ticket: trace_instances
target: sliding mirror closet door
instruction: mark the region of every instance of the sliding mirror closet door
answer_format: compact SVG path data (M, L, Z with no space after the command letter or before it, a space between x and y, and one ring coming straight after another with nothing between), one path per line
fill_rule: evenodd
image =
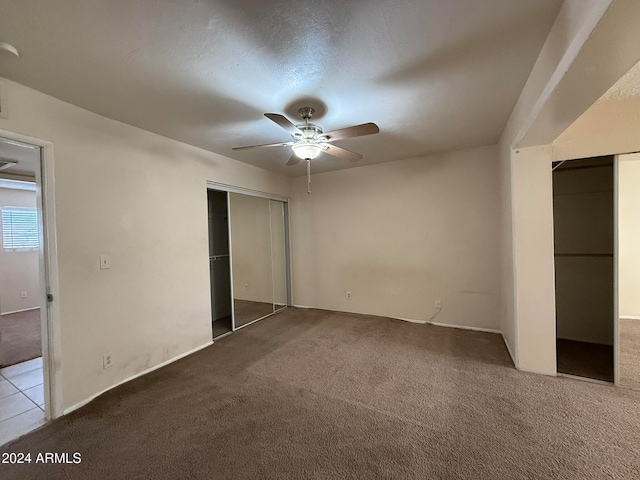
M266 198L229 193L231 236L233 286L235 326L237 328L270 314L274 312L273 301L273 281L271 251L271 240L270 200Z
M273 303L274 312L287 306L287 272L286 249L285 210L284 202L270 200L271 246L271 253L273 273Z
M618 343L619 347L618 360L618 382L620 386L633 389L640 390L640 220L640 154L619 155L618 160L618 189L617 193L618 207Z

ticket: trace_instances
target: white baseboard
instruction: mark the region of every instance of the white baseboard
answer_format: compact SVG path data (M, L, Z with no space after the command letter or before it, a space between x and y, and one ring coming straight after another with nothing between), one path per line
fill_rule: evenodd
M620 319L631 320L640 320L640 317L636 316L619 316Z
M446 327L460 329L501 334L501 330L478 327L442 323L425 320L421 320L398 317L368 314L364 314L351 312L341 312L333 310L321 309L321 308L298 305L293 305L295 308L314 309L340 313L353 313L357 315L365 315L376 316L384 318L390 318L407 322L417 324L430 324L436 326Z
M24 309L17 310L1 313L2 316L11 314L20 313L33 310L40 309L40 306L35 306L37 307L32 307Z
M186 352L156 365L146 370L121 381L103 390L76 404L63 410L63 415L66 415L87 404L101 395L119 386L167 365L207 347L212 345L214 341L209 341L203 345Z
M435 326L438 326L454 328L489 333L501 334L501 330L480 327L476 327L460 325L447 324L434 322L428 322Z

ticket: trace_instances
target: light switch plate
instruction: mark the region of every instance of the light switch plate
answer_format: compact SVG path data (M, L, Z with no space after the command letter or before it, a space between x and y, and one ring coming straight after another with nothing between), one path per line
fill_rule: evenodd
M111 265L110 263L110 259L109 255L105 254L101 254L99 258L100 258L100 269L102 270L109 269Z

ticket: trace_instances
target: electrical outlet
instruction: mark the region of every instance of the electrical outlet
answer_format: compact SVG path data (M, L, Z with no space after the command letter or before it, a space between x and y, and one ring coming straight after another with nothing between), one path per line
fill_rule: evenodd
M103 369L105 370L109 368L113 365L112 360L112 353L110 352L103 355Z
M110 269L111 264L109 255L107 254L102 254L99 256L100 264L100 268L101 270Z
M346 297L349 301L350 299L351 301L352 297L351 291L346 291Z
M21 294L21 298L23 299L27 298L27 293L26 291L22 291Z
M442 301L438 299L439 300L435 300L435 308L438 309L442 309Z

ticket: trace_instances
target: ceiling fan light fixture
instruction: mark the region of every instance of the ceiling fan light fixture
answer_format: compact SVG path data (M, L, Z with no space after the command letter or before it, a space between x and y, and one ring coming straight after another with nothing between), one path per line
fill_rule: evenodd
M308 142L301 142L291 146L296 156L304 160L311 159L315 159L319 154L322 150L322 146L316 143Z

